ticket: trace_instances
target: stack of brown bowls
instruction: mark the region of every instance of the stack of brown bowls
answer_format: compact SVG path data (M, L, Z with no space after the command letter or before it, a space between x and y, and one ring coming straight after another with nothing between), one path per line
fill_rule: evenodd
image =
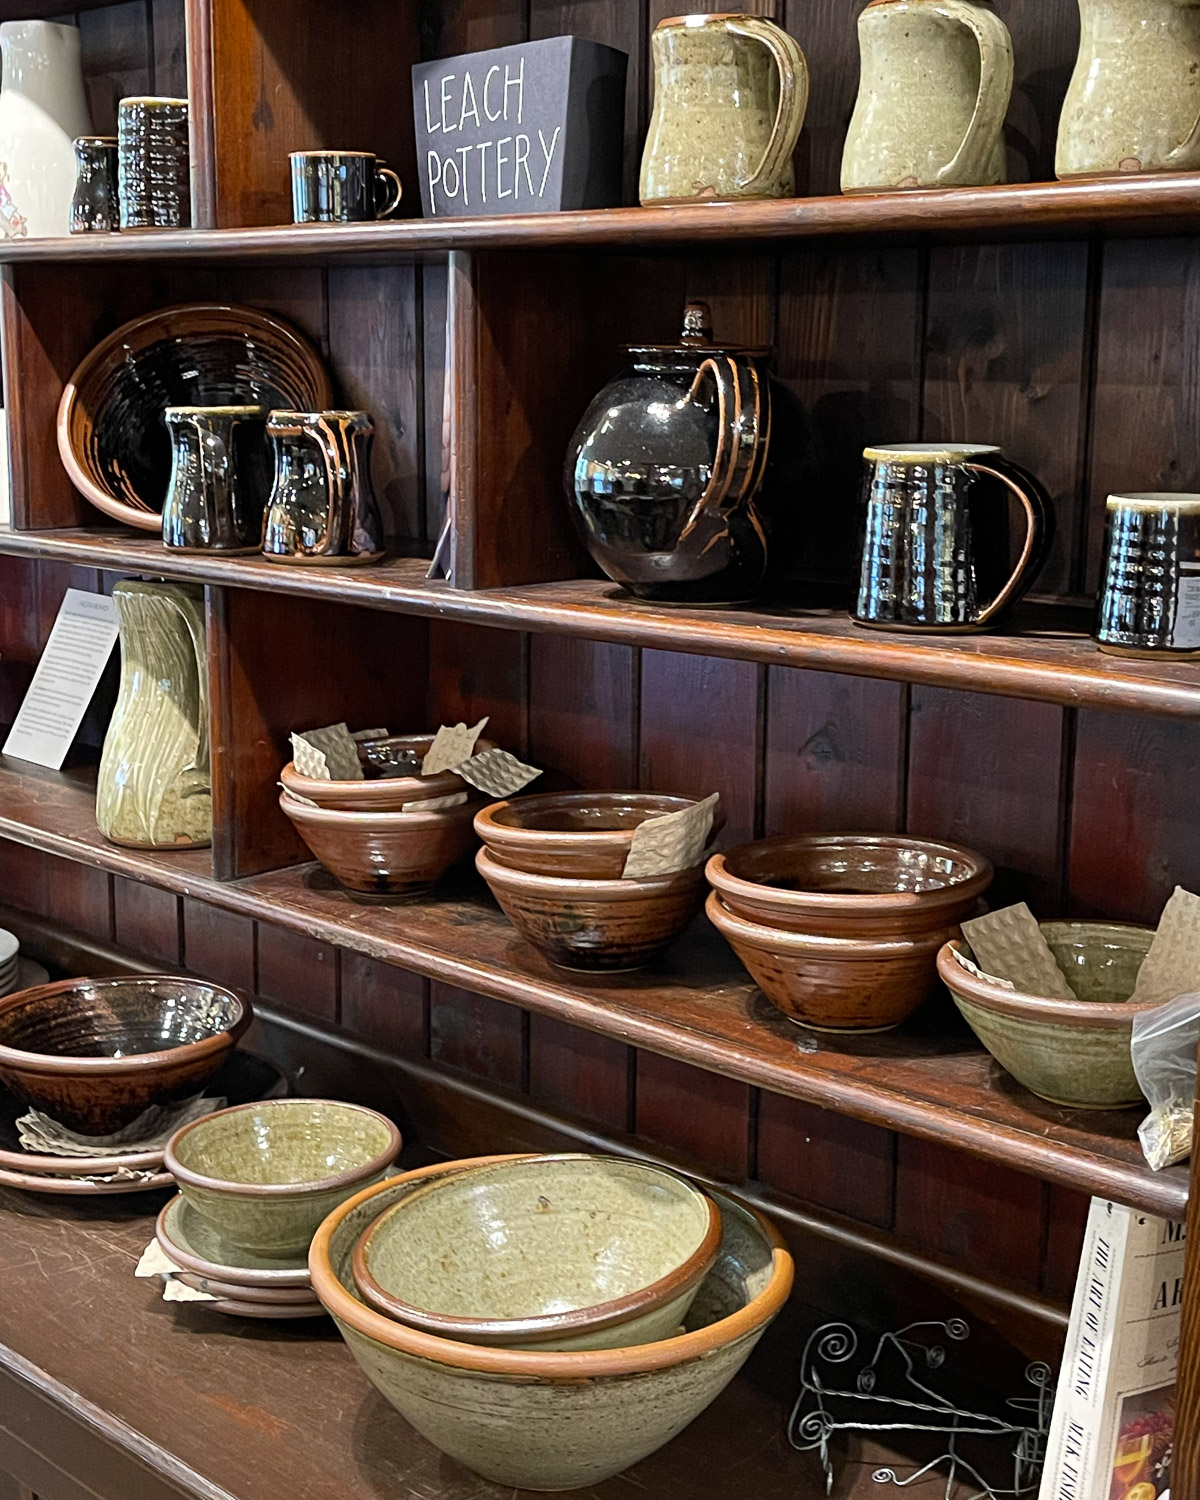
M513 1488L554 1491L599 1483L657 1449L702 1411L732 1379L788 1296L793 1276L792 1260L770 1223L726 1194L703 1192L677 1174L637 1160L577 1155L467 1160L429 1167L360 1192L325 1219L308 1255L313 1287L371 1382L430 1442L486 1478Z
M361 780L326 780L303 776L290 761L280 774L284 789L279 804L315 857L350 891L377 896L400 895L427 887L468 854L476 842L471 823L483 798L454 773L393 775ZM410 759L417 766L433 742L433 735L394 736L362 747L359 754L368 770ZM476 754L495 748L489 741L479 740Z
M495 803L478 812L474 828L484 845L475 862L503 911L523 937L559 967L584 971L624 971L640 968L679 937L699 911L706 891L702 866L644 879L623 876L635 830L648 820L694 807L695 799L636 792L583 792L539 795ZM716 837L725 819L718 808L711 837Z
M994 869L985 857L963 847L912 836L833 835L781 836L742 846L709 860L706 873L713 888L705 909L764 993L792 1020L823 1031L882 1031L900 1024L916 1010L935 987L937 950L960 934L959 922L981 910L980 899L991 884Z

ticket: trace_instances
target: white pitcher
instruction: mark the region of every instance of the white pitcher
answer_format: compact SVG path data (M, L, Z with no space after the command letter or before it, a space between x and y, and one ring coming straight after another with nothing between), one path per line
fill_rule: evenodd
M0 25L0 52L3 58L3 85L0 89L0 239L68 235L70 228L70 209L76 178L73 138L94 133L83 87L79 31L76 27L35 20L6 22Z
M843 155L842 190L847 193L994 184L1005 180L1003 127L1013 83L1013 55L1009 30L987 5L974 0L872 0L858 20L862 80Z
M1060 120L1056 164L1058 178L1200 170L1200 0L1080 0L1081 47Z

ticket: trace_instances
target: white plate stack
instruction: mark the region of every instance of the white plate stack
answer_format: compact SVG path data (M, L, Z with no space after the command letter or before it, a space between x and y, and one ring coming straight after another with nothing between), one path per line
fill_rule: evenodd
M21 959L19 939L8 930L0 929L0 999L19 990L47 983L50 978L46 970L29 959Z

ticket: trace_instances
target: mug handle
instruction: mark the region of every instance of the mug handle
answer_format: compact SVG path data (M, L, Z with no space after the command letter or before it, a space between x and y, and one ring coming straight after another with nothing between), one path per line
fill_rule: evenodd
M1052 523L1052 513L1045 491L1033 476L1009 461L997 458L989 462L968 462L964 466L969 472L985 474L998 480L1017 498L1025 513L1027 528L1021 554L1014 572L994 600L980 611L976 624L985 625L996 618L1026 590L1044 561Z
M762 161L753 176L740 186L739 191L751 195L769 185L785 167L794 150L805 120L809 96L809 75L805 56L798 43L782 28L763 18L752 16L742 16L726 21L728 32L756 41L767 48L778 70L780 81L780 93L777 113Z
M731 511L761 481L770 440L771 414L769 389L753 362L730 355L715 355L702 361L687 397L692 401L706 376L712 376L716 389L718 408L718 440L709 480L680 534L680 541L692 534L703 516Z
M1002 128L1010 101L1014 74L1013 52L1010 34L1002 19L967 0L941 0L937 10L973 32L980 50L980 83L975 109L961 145L952 160L937 173L938 185L954 185L959 177L966 176L968 181L976 182L985 174L998 129Z
M391 218L399 208L403 193L403 186L400 178L396 172L384 165L377 165L375 177L375 210L377 218ZM386 196L384 203L380 203L381 189Z

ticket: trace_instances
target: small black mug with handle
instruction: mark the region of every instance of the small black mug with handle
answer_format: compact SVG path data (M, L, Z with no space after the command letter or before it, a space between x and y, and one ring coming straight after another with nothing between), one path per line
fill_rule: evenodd
M392 217L398 210L403 191L400 177L371 153L323 150L290 153L294 223L331 223L366 222Z
M967 444L915 444L867 449L854 620L872 628L906 632L957 633L983 631L999 623L1030 586L1046 558L1054 520L1049 500L1038 480L1003 457L996 446ZM1009 535L1009 498L1015 498L1024 514L1025 532L1014 568Z

